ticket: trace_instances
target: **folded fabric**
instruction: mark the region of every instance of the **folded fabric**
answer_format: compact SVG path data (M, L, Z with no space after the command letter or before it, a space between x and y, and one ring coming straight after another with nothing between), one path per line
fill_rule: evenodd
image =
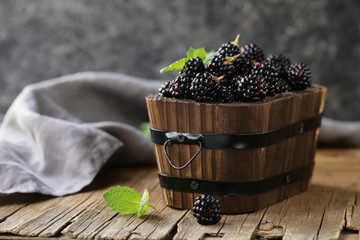
M90 183L102 167L106 164L124 164L155 163L153 143L138 129L141 123L148 120L146 106L144 98L147 94L157 92L163 81L151 81L120 74L110 73L95 73L89 72L66 76L27 86L19 95L10 107L3 119L0 129L0 193L29 192L37 192L49 195L59 196L77 192ZM320 143L331 144L345 144L349 146L360 147L360 122L343 122L324 118L319 138Z
M77 192L90 183L103 165L114 155L113 162L122 164L155 163L153 145L150 141L139 129L140 122L147 121L147 111L144 97L149 93L157 91L163 81L148 81L124 75L111 73L94 73L89 72L71 75L27 86L15 100L4 117L0 130L0 193L27 192L39 192L45 194L58 196Z

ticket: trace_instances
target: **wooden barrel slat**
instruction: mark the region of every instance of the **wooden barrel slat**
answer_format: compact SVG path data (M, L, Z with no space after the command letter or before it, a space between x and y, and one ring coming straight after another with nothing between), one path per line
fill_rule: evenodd
M316 116L323 111L326 92L326 88L318 85L312 87L304 91L299 91L280 94L273 97L268 97L261 103L200 103L192 101L164 98L160 98L156 95L150 95L146 98L151 127L160 130L195 133L242 134L260 133L279 128L298 121ZM155 149L159 171L168 175L227 181L259 180L289 171L295 168L305 166L313 162L316 148L318 129L300 134L296 136L265 147L250 149L211 149L203 148L200 153L188 167L182 170L173 169L168 163L164 153L162 145L155 144ZM223 212L251 212L282 200L307 189L310 179L289 184L262 194L239 196L217 196L221 203ZM177 208L191 208L198 193L186 193L167 190L163 190L165 201L168 205ZM175 144L168 148L170 158L176 166L184 165L198 150L198 145L183 145Z

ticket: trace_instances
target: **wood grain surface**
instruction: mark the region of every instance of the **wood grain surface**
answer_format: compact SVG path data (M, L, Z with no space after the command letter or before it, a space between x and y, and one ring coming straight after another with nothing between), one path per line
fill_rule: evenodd
M199 225L193 216L191 210L178 210L167 206L162 197L162 190L159 186L156 168L141 168L105 169L100 173L92 184L80 193L62 197L52 197L35 194L22 194L0 195L0 239L154 239L356 239L360 239L359 231L360 227L360 149L321 149L316 152L315 160L316 164L311 184L308 190L275 204L271 205L253 213L230 215L223 214L220 222L216 225L206 226ZM156 212L151 209L142 217L138 218L134 215L123 215L112 212L103 199L102 195L111 186L117 185L128 186L140 192L147 188L150 193L150 203L156 206Z
M158 130L187 133L244 134L262 133L281 128L294 123L317 116L323 112L326 93L326 88L316 84L304 91L290 92L276 95L272 97L267 97L264 101L255 103L201 103L193 101L170 98L162 98L158 94L149 95L146 99L151 127ZM314 160L318 131L314 129L265 147L246 149L215 149L203 148L200 153L189 166L181 170L176 170L170 166L164 152L163 145L155 144L156 157L160 172L169 175L213 180L232 181L239 181L262 180L298 168L310 165ZM310 182L310 178L301 181L288 184L276 189L259 194L240 196L216 196L222 205L222 212L237 213L252 212L306 190ZM184 166L198 149L198 145L174 144L166 147L170 159L177 166ZM195 198L200 194L163 190L166 203L173 207L181 209L191 209Z

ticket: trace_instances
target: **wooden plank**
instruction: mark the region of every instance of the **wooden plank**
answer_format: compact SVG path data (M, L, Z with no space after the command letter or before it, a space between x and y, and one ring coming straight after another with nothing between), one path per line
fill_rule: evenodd
M214 236L214 237L218 236L221 229L222 228L226 218L226 216L221 219L217 224L213 225L206 225L206 226L198 224L196 220L193 216L193 212L192 211L188 211L186 215L184 217L178 224L178 231L174 237L175 240L178 239L201 239L206 236Z
M97 239L136 239L161 239L167 236L177 223L183 216L186 212L186 210L178 210L166 207L161 195L161 189L155 176L151 181L156 184L155 187L150 190L150 203L154 205L157 209L155 212L151 212L139 219L134 215L118 215L94 237ZM122 229L118 227L122 225Z
M29 236L39 236L41 232L43 236L52 236L54 235L59 231L55 230L54 232L54 226L51 225L59 226L55 223L59 221L64 222L60 227L64 226L68 221L82 211L83 207L81 204L88 199L91 195L87 193L81 193L76 195L61 197L58 202L49 208L38 216L19 226L15 228L12 232L20 235ZM64 217L68 219L65 221L59 220ZM51 229L53 231L48 231ZM44 234L43 232L46 230Z
M177 210L166 206L161 198L161 190L158 185L153 191L156 201L151 203L156 207L157 211L150 214L147 219L134 229L129 229L130 236L125 236L129 239L161 239L165 238L169 234L184 215L186 214L187 210Z
M107 205L105 201L102 196L105 190L101 190L101 194L97 194L96 196L98 200L93 204L87 207L79 214L75 220L63 230L62 229L62 234L72 237L77 238L92 238L99 233L102 229L106 227L109 223L117 214L110 209ZM154 181L152 181L156 175L156 171L152 171L144 172L135 176L127 181L122 183L123 185L131 187L135 190L141 192L147 187L150 191L155 185Z
M120 169L107 170L88 188L81 193L57 198L35 195L34 202L28 201L26 197L10 203L6 200L8 196L0 196L0 215L7 209L17 209L5 218L0 224L13 227L14 233L25 235L0 235L0 239L73 239L72 234L61 235L61 231L67 226L78 224L78 231L77 238L114 239L159 239L170 238L169 233L179 227L176 238L233 239L265 238L302 239L359 239L360 217L360 193L359 189L360 149L320 149L316 155L316 163L312 185L309 190L257 212L249 214L233 215L223 215L220 225L208 226L203 226L197 223L190 210L177 210L166 206L161 197L162 190L159 186L155 168L138 170ZM149 185L150 203L157 205L157 211L150 210L143 218L139 219L134 215L122 215L114 213L103 204L102 195L108 186L130 184L133 180L138 188L140 192ZM341 232L343 225L345 230ZM29 237L38 235L36 238Z
M344 188L355 191L360 192L360 149L344 149L341 148L337 149L324 149L316 153L316 162L314 175L312 179L312 183L318 185L323 185Z
M319 230L321 226L324 212L332 197L333 191L329 189L317 187L312 187L307 192L297 195L277 204L270 206L264 216L259 227L259 231L255 234L263 234L269 225L280 229L285 229L283 239L316 239ZM262 237L266 236L269 237L269 234L260 236ZM270 231L274 229L272 228L267 230Z
M355 193L351 191L339 189L333 189L333 195L330 202L326 207L321 226L318 233L318 239L325 239L323 240L332 239L338 239L342 231L346 224L345 220L346 218L345 216L347 208L352 205L355 199Z
M261 210L253 213L247 214L231 215L227 215L226 218L225 223L223 227L218 235L221 235L223 240L237 239L248 240L253 239L255 230L256 230L258 225L260 222L266 211L266 208Z
M68 223L87 208L95 206L99 201L106 190L106 188L117 182L117 183L121 182L125 183L130 180L133 173L134 172L141 177L141 173L145 173L145 169L129 169L128 171L124 171L122 175L118 176L114 170L110 171L109 170L105 173L100 173L91 186L95 189L99 188L98 190L90 191L85 190L84 192L63 197L61 197L58 203L37 217L29 221L21 226L21 230L17 234L28 236L35 236L48 237L53 236L60 232ZM99 179L105 182L100 183Z
M24 194L16 193L14 194L10 194L8 195L4 194L0 194L0 222L2 221L20 209L33 202L37 200L38 201L42 198L46 199L44 197L38 194Z
M358 192L357 192L353 201L351 205L347 208L346 215L346 228L350 229L351 230L360 231L360 193Z

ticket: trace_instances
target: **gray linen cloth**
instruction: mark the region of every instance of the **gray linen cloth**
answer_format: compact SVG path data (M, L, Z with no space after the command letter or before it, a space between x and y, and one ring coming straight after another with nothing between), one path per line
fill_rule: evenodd
M27 86L15 100L4 117L0 130L0 193L29 192L39 192L45 194L58 196L77 192L90 183L103 165L115 154L115 160L123 164L130 163L155 163L153 145L150 141L139 129L140 122L147 121L147 115L145 97L148 93L157 92L162 82L156 81L148 81L124 75L111 73L93 73L89 72L66 76Z
M124 164L155 163L153 145L150 141L138 128L141 122L147 121L147 112L144 98L147 94L157 92L160 85L165 81L151 81L114 73L95 73L89 72L66 76L27 86L19 95L10 107L3 120L0 130L0 193L29 192L38 192L50 195L59 196L77 192L90 183L105 163ZM360 147L360 122L342 122L324 118L319 138L320 143L331 144L344 143L349 146Z

